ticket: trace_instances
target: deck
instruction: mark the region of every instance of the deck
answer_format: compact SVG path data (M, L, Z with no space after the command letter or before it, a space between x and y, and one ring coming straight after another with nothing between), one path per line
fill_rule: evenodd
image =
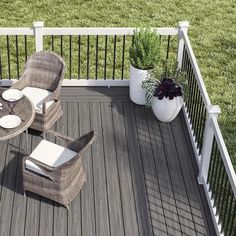
M13 145L26 149L25 134L22 134L6 143L0 143L0 198L0 235L27 236L41 235L46 236L52 235L57 236L109 236L120 236L125 235L130 236L169 235L175 236L182 235L216 235L213 226L202 187L197 184L197 168L194 158L193 152L182 112L171 124L158 122L150 109L132 104L128 96L128 88L77 88L62 88L62 98L64 114L54 127L58 131L75 137L93 129L97 130L99 134L98 139L84 158L83 162L87 175L87 181L80 193L70 205L69 211L55 203L32 193L27 193L26 198L22 194L21 160L23 155ZM42 138L31 131L29 151L33 149Z

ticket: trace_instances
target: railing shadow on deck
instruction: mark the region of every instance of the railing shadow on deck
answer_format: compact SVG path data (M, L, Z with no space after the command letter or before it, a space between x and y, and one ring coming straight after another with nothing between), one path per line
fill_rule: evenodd
M170 125L161 123L157 121L154 115L150 114L150 111L146 110L149 119L147 122L152 124L145 125L146 122L144 117L137 122L138 132L138 137L141 149L144 149L142 158L143 162L146 162L148 157L154 160L151 160L155 167L154 169L151 165L143 166L146 183L146 188L152 223L155 231L155 223L159 220L161 213L164 217L164 223L170 231L169 227L176 231L183 232L188 235L195 235L196 231L200 235L207 235L203 219L202 208L195 194L186 188L184 181L181 176L173 176L176 166L180 165L176 154L176 160L173 162L168 161L173 153L168 152L164 149L173 149L172 152L176 151L170 145L172 137L165 136L166 132L170 129ZM198 192L196 177L195 175L195 182L194 185ZM161 206L156 205L161 201ZM189 156L188 156L188 158L194 158ZM144 155L148 153L150 155Z

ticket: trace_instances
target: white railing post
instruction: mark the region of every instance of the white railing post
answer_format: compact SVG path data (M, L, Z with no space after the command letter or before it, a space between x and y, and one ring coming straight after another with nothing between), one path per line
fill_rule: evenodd
M35 40L36 52L43 51L43 30L44 22L42 21L37 21L33 23L34 30Z
M215 105L210 105L207 107L208 115L205 127L203 142L202 154L201 156L199 173L198 180L199 184L204 184L206 183L209 169L211 155L213 142L214 134L213 128L212 128L211 124L211 120L214 116L217 119L220 112L220 110L219 106Z
M183 32L185 31L187 33L189 26L189 22L187 21L181 21L180 23L179 21L178 36L178 43L177 60L177 64L179 69L180 69L182 65L183 53L184 45Z

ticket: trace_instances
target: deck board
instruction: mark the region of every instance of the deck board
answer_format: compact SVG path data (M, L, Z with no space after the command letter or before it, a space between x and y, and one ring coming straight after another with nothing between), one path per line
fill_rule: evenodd
M107 102L103 102L101 105L102 129L103 127L103 142L104 150L105 164L105 168L107 179L106 178L107 185L108 207L109 213L110 225L111 235L120 235L120 236L124 235L124 227L123 216L121 208L121 203L120 188L118 172L117 164L117 160L115 150L115 146L114 133L112 119L111 104Z
M13 209L14 214L12 214L11 225L12 225L10 235L14 236L15 235L23 236L25 233L25 224L26 210L27 200L28 199L23 196L22 186L21 185L16 183L15 190L15 196L14 200ZM22 162L23 154L19 153L17 154L20 155L16 158L18 159L17 168L16 178L20 183L22 180ZM20 137L20 148L25 149L26 149L26 142L22 141L25 139L26 135L24 132ZM31 140L30 139L29 144L31 144Z
M53 219L54 221L53 223L54 235L67 235L68 225L68 212L66 208L61 206L60 204L54 202L54 215ZM60 120L56 123L55 128L57 132L67 134L67 129L68 125L67 125L69 121L68 117L70 117L68 114L68 108L67 103L63 102L62 105L63 110L65 111L65 115L59 119ZM62 140L58 139L56 139L56 143L60 145L63 145L64 143Z
M140 147L139 146L137 135L137 131L135 123L135 118L133 109L132 104L126 102L123 106L124 112L125 126L127 138L127 143L129 152L131 172L132 176L133 184L133 188L135 200L137 216L138 225L139 229L139 235L151 235L152 230L151 225L149 214L149 209L148 205L145 185L145 181L142 164Z
M124 223L124 229L125 235L138 235L138 227L136 215L136 211L135 207L133 190L132 183L132 179L130 170L130 166L128 154L127 139L125 131L125 127L123 115L122 103L116 103L112 105L112 109L113 123L115 139L116 147L116 154L117 158L118 172L120 183L121 198L123 215Z
M181 235L181 229L179 219L174 193L172 186L171 178L169 173L168 164L164 147L162 135L159 123L155 121L156 119L150 109L146 111L146 112L150 138L151 147L155 157L154 160L155 162L156 172L158 176L158 183L156 189L160 191L160 198L161 196L160 202L162 206L164 213L164 217L167 230L168 234L173 235Z
M96 235L101 236L106 236L110 235L109 213L108 210L107 187L106 180L105 163L103 143L102 125L101 120L101 109L100 102L90 103L91 119L91 129L98 131L98 136L96 141L92 147L92 156L94 160L93 170L94 182L94 191L95 211L96 233Z
M68 213L68 236L74 236L81 235L82 228L81 227L81 211L77 209L81 209L81 193L79 193L72 202L70 208L71 208ZM68 125L68 136L76 138L76 136L79 136L79 121L80 123L79 117L79 113L77 112L79 108L79 104L76 102L68 102L67 113L68 120L72 125Z
M98 131L98 136L96 141L83 158L82 162L87 176L87 180L81 191L75 198L69 206L69 211L55 202L32 193L27 193L27 197L23 196L21 166L23 154L12 145L25 149L26 145L25 133L8 141L10 145L6 143L0 143L1 152L0 157L0 235L21 235L84 236L110 236L132 235L136 236L163 235L198 235L202 236L215 234L209 211L202 187L197 184L197 168L182 112L175 120L169 124L158 122L150 108L136 105L130 102L127 87L106 88L102 87L88 87L72 88L68 87L62 89L62 102L64 114L54 126L53 129L73 137L77 137L93 129ZM29 152L43 139L37 132L32 131L29 135ZM47 140L61 144L63 143L47 134Z

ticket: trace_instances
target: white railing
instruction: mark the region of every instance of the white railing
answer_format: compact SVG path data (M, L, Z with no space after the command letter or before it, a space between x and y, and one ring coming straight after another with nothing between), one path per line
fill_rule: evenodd
M206 113L206 120L203 121L203 129L202 148L199 147L199 137L197 140L196 129L198 126L194 125L191 115L191 109L189 109L189 102L185 102L184 112L191 140L194 150L199 169L199 175L198 179L200 184L203 184L206 195L211 211L212 216L218 235L222 234L222 226L218 221L217 209L214 205L214 200L211 199L212 193L208 182L210 167L212 159L213 141L215 139L220 153L220 157L223 161L224 169L227 175L231 189L236 200L236 179L234 170L217 121L217 117L220 111L218 106L212 106L203 81L195 56L193 52L187 32L189 26L188 22L180 22L180 23L178 28L155 28L160 35L178 36L178 41L177 62L180 69L187 57L188 57L188 62L194 75L194 79L197 85ZM44 36L100 36L98 35L105 36L128 36L133 34L135 28L52 28L44 27L43 22L35 22L32 28L0 28L0 36L7 36L12 35L16 36L25 35L34 37L36 51L40 51L44 50ZM63 86L129 86L129 80L113 79L97 79L99 80L91 79L68 79L63 82ZM4 80L5 85L12 83L14 79L9 80ZM114 51L116 45L114 40ZM116 58L114 58L114 63L116 62ZM128 49L122 49L123 51Z
M116 37L121 36L133 36L135 28L56 28L44 27L44 22L39 21L34 23L32 28L0 28L0 36L21 35L30 36L34 37L36 51L41 51L45 50L44 43L44 36L70 36L68 37L77 36L112 36ZM129 86L129 79L119 79L121 78L116 79L112 78L108 78L104 79L103 78L95 79L87 79L89 78L81 79L73 78L69 80L63 80L63 86ZM155 28L157 33L162 36L174 36L178 34L178 27L174 28ZM68 70L70 70L71 75L71 61L68 61ZM129 53L125 47L124 53ZM70 47L68 54L72 54ZM11 84L14 80L12 78ZM6 84L10 82L5 81ZM124 70L123 66L121 70ZM116 59L115 57L114 63Z
M229 212L230 216L226 220L232 222L232 227L235 227L234 222L236 216L234 209L230 208L234 206L236 199L236 175L222 135L219 126L217 119L220 112L219 106L212 106L200 72L195 56L193 52L187 32L188 24L184 22L180 24L179 35L180 49L178 53L178 64L180 68L183 63L183 54L185 49L191 68L194 74L194 78L197 82L197 86L206 110L206 119L204 127L203 145L201 151L198 150L197 145L198 139L197 141L194 132L194 128L191 121L191 116L189 113L189 109L185 103L184 112L192 144L194 148L196 160L199 166L199 174L198 179L199 183L203 185L214 223L218 235L224 235L224 231L226 231L225 236L231 230L236 230L226 228L229 223L223 224L226 219L222 219L221 213L216 206L216 199L222 206L225 205L224 216L227 217L225 211ZM222 167L218 162L216 170L215 169L213 174L213 167L210 171L210 163L216 162L212 159L218 150L219 152L218 156L222 161ZM215 175L211 178L217 178L217 184L221 184L213 196L211 184L209 179L209 175ZM229 183L231 190L229 194L226 200L223 195L228 193L224 192L226 188L223 184ZM227 176L226 180L223 179L223 175L219 176L221 174L216 172L219 168L223 168ZM216 143L215 150L213 150L213 142L214 138ZM196 102L192 98L191 102ZM208 174L211 170L212 174Z

